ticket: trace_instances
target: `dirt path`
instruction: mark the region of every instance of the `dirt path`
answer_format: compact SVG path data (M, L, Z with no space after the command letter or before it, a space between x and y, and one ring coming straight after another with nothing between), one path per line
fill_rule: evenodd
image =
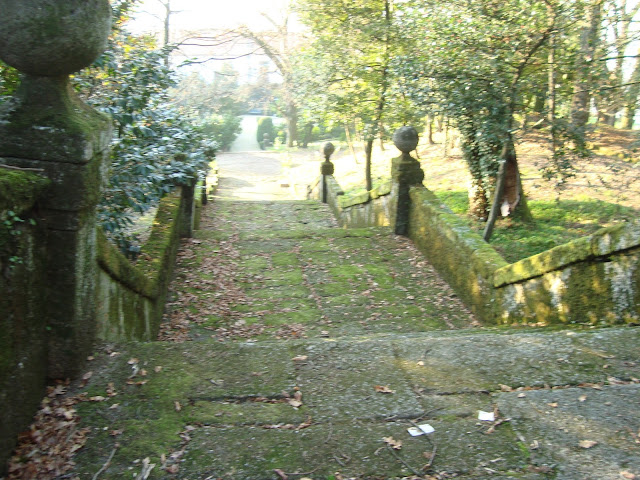
M206 208L201 230L182 246L161 342L99 345L85 381L52 393L53 409L62 419L71 407L82 419L77 428L88 439L75 458L76 466L63 476L37 476L28 478L244 480L451 479L620 479L640 475L640 361L640 329L630 328L583 332L490 329L478 327L466 309L409 242L381 228L340 230L325 205L287 198L289 190L281 186L281 165L274 157L261 154L220 156L221 186ZM408 430L419 425L430 434L411 436ZM479 421L479 411L491 419Z

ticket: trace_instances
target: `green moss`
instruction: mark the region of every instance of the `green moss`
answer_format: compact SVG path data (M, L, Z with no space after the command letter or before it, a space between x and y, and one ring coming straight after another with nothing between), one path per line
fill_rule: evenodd
M540 276L546 273L566 267L574 263L591 258L591 239L587 237L570 242L539 254L501 268L495 272L494 281L494 286L499 287L506 284L517 282Z
M299 265L298 259L296 254L283 252L284 253L276 253L272 255L271 259L274 266L294 266Z
M6 169L0 167L0 212L11 210L20 213L33 207L36 202L51 184L50 180L31 172Z
M158 295L150 279L134 266L130 262L116 247L111 244L101 228L97 228L98 261L99 265L111 276L118 281L124 284L130 289L143 295L149 298L154 298Z
M338 197L338 204L340 208L345 208L366 203L372 198L369 192L364 192L356 195L344 196Z
M268 259L263 257L245 257L240 260L240 264L242 268L246 270L248 273L259 272L269 269L270 265Z
M178 229L180 209L180 188L176 190L161 200L148 241L142 246L140 258L136 266L157 285L158 280L167 278L168 274L167 270L172 268L173 256L178 246Z

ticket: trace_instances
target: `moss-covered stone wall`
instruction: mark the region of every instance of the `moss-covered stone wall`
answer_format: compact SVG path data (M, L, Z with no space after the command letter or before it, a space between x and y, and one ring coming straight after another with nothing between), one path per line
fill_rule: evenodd
M97 301L97 313L98 337L105 340L117 341L126 340L150 340L156 337L162 317L168 287L171 277L180 240L180 233L185 230L187 221L189 231L192 224L192 215L185 216L184 203L194 204L193 199L186 198L194 193L194 188L185 189L179 188L160 202L149 238L143 246L137 263L133 265L108 241L102 232L98 233L99 243L98 261L100 268L96 297Z
M328 191L327 202L340 225L347 228L357 228L371 226L388 226L392 224L395 211L395 197L391 195L392 185L390 181L383 184L369 192L350 196L344 195L343 191L333 175L326 175L326 183ZM322 200L322 176L311 187L309 197L315 199Z
M415 186L410 189L411 204L408 235L470 309L485 323L519 323L554 324L583 323L602 325L640 322L640 221L615 226L509 265L497 252L423 186ZM345 196L335 178L327 176L328 202L341 226L350 227L393 225L397 193L393 184L384 185L381 189L356 196ZM318 181L311 189L312 198L321 198L322 181Z
M546 324L561 323L587 323L596 325L630 323L638 323L640 319L640 220L600 230L593 234L501 268L496 271L493 280L496 291L496 299L500 307L499 321L504 323L531 322Z
M442 276L452 287L470 309L481 319L490 320L496 316L496 303L493 297L493 271L508 264L500 255L477 234L469 229L464 222L443 205L434 194L424 187L419 186L410 189L411 205L409 225L409 236L416 245L421 250Z
M50 181L33 173L0 169L0 433L0 465L5 465L19 433L29 424L45 391L47 372L47 324L46 320L47 304L42 292L46 287L46 241L47 231L43 220L38 214L37 201L47 191Z

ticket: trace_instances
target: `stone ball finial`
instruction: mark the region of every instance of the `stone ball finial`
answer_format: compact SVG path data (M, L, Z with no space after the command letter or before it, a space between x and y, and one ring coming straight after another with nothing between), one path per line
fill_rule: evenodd
M396 130L393 136L393 141L396 147L402 152L407 154L414 150L417 146L419 140L417 131L414 127L408 126L403 126Z
M328 142L324 144L323 149L323 153L326 159L327 159L334 153L335 149L334 145L330 142Z
M68 75L89 65L106 49L108 36L111 29L111 8L108 0L0 0L0 58L8 64L25 73L36 76L57 77Z

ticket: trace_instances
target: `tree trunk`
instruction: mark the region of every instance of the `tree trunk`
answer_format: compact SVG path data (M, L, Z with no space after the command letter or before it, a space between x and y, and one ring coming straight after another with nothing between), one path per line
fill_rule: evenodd
M303 141L301 148L308 148L308 144L311 140L311 138L313 130L313 123L310 122L305 125L305 133Z
M484 240L488 242L491 237L494 225L498 215L507 216L512 215L526 221L531 221L532 217L526 201L522 192L522 185L517 160L515 148L512 137L508 134L501 156L501 163L496 181L496 188L494 192L492 206L485 229L483 236Z
M483 184L483 179L475 176L472 176L468 190L469 209L468 214L482 221L484 221L487 217L489 207L489 203L486 191Z
M556 155L558 147L556 121L556 80L555 57L556 51L555 34L552 30L550 34L549 43L548 66L548 95L549 99L548 114L548 120L550 125L551 141L551 149L552 161L557 168Z
M353 140L352 140L348 123L345 122L344 126L345 130L345 134L348 146L351 153L354 159L354 161L358 162L358 160L354 147Z
M372 175L371 171L372 163L372 151L374 142L373 138L366 142L365 147L365 152L366 156L365 163L365 174L366 190L369 191L373 190L372 183Z
M427 120L428 140L428 141L430 145L434 145L435 143L434 139L433 138L433 119L431 115L427 115Z
M636 61L635 67L629 82L631 84L628 89L626 99L625 114L623 128L632 129L633 127L634 119L638 106L638 97L640 94L640 57ZM638 55L640 55L640 48L638 51Z
M292 102L288 102L286 111L287 115L287 147L291 148L297 140L297 121L298 117L296 104Z
M171 13L170 0L163 1L163 6L165 7L164 28L163 46L167 47L170 41L170 19ZM170 65L169 60L169 54L167 50L165 53L164 63L166 68L169 68Z
M593 61L599 39L601 19L602 15L602 0L597 0L588 10L585 24L582 26L580 34L580 48L577 59L575 70L575 78L573 92L571 111L571 119L573 124L579 131L583 131L589 119L589 114L591 95L590 88L592 88L593 76Z

